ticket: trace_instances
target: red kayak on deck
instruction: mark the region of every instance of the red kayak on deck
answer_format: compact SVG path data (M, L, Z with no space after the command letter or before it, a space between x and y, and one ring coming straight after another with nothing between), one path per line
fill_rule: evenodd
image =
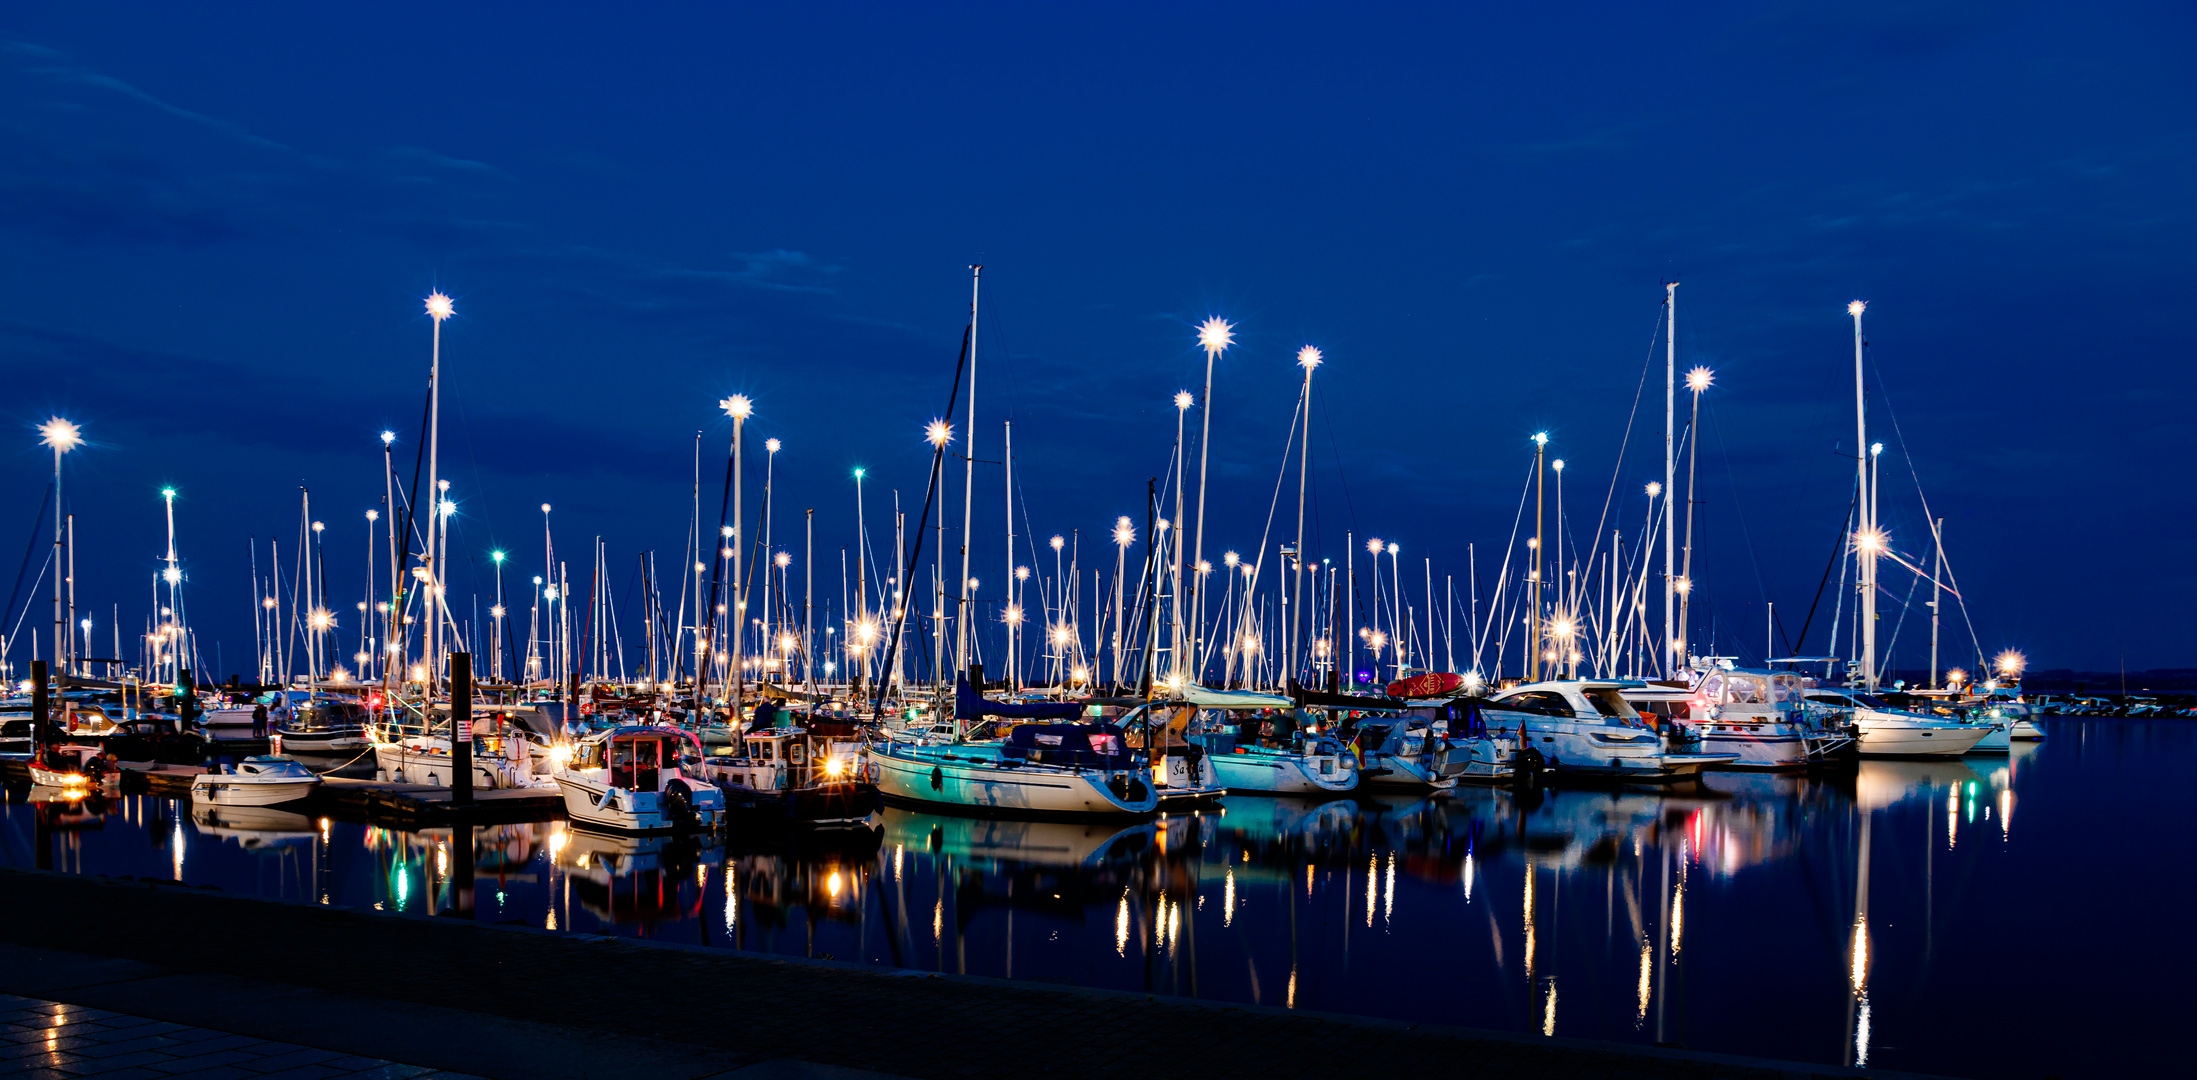
M1390 697L1409 699L1423 699L1457 692L1464 687L1464 678L1459 674L1444 672L1426 672L1388 684L1386 691Z

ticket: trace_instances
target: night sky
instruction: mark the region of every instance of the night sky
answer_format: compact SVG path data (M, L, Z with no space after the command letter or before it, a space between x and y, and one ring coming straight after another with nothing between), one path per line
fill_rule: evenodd
M1465 597L1468 542L1492 591L1540 430L1566 463L1567 544L1641 528L1644 483L1661 475L1662 282L1679 280L1679 368L1708 365L1696 507L1696 645L1760 658L1766 598L1796 635L1842 530L1853 478L1851 298L1869 302L1872 436L1886 441L1882 518L1898 550L1928 559L1927 496L1983 651L2021 647L2036 667L2184 666L2193 662L2190 447L2197 15L2186 5L1915 2L1646 6L749 5L665 13L579 5L12 4L0 18L0 351L17 449L1 457L0 582L33 545L9 627L47 620L39 507L51 467L34 425L63 414L92 440L68 458L82 612L140 631L164 547L159 488L173 484L190 607L215 675L251 672L249 544L280 538L289 577L304 485L327 532L329 590L354 647L385 427L409 477L429 359L428 292L456 298L445 332L444 466L459 505L457 607L489 594L488 551L512 550L511 587L540 571L542 501L576 578L600 534L628 612L637 551L675 573L688 523L696 431L703 432L704 518L714 528L732 392L751 395L749 508L761 500L761 439L777 436L775 538L799 558L801 511L815 508L818 600L835 603L863 465L874 545L889 546L892 493L919 510L930 459L921 428L943 410L968 309L969 264L984 264L974 565L988 592L1006 571L999 425L1013 420L1022 546L1079 529L1087 578L1117 514L1143 521L1146 478L1168 478L1177 391L1201 389L1195 324L1216 315L1239 325L1215 378L1208 557L1280 544L1294 528L1293 476L1267 531L1307 343L1325 352L1313 394L1312 555L1342 559L1346 530L1400 542L1406 584L1423 605L1424 558ZM1908 611L1892 663L1923 666L1928 612ZM1947 626L1947 664L1973 660L1965 623ZM1837 571L1804 648L1823 650ZM1916 578L1888 565L1885 590L1905 598Z

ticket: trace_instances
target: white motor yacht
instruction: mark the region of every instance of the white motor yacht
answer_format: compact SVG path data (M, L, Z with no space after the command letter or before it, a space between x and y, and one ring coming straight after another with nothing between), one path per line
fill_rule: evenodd
M1553 774L1637 782L1667 782L1696 778L1703 768L1737 761L1738 754L1694 752L1666 747L1665 734L1652 727L1621 695L1631 683L1606 680L1562 680L1527 684L1493 695L1482 713L1491 737L1516 740L1517 767L1527 766L1536 755Z
M1763 770L1797 769L1829 761L1855 744L1854 736L1833 710L1809 710L1806 699L1806 679L1798 673L1730 667L1712 660L1696 672L1690 688L1645 683L1623 689L1620 694L1634 707L1685 720L1700 737L1704 752L1734 754L1735 759L1716 768Z
M700 744L691 734L675 728L654 726L620 726L591 734L572 745L570 760L553 774L564 796L568 816L580 825L634 833L713 829L723 821L725 795L706 779L688 776L686 768L700 761Z
M230 773L207 772L192 778L191 793L193 803L212 806L265 807L300 801L312 795L322 783L321 777L294 759L269 755L247 757Z
M1935 719L1894 708L1872 694L1841 687L1817 687L1806 690L1806 699L1814 704L1848 712L1858 732L1859 749L1862 757L1919 757L1956 756L1967 753L1995 729L1990 725Z

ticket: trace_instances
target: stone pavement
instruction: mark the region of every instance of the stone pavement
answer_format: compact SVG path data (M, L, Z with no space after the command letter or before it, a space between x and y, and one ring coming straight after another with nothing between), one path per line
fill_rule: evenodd
M451 1071L519 1080L694 1080L733 1072L738 1077L1091 1078L1199 1076L1200 1080L1274 1080L1366 1074L1485 1079L1561 1077L1653 1080L1893 1075L1882 1072L1351 1017L965 976L943 976L710 949L241 898L178 886L0 869L0 991Z
M95 1077L105 1080L414 1080L481 1080L472 1076L160 1021L102 1010L0 993L0 1076L40 1080Z

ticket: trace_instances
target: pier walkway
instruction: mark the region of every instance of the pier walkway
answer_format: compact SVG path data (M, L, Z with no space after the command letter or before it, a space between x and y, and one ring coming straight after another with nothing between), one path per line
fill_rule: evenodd
M512 1080L824 1080L1166 1077L1255 1080L1360 1075L1503 1078L1774 1078L1895 1074L1227 1004L962 976L944 976L415 916L231 897L185 886L0 869L0 993L19 995L19 1016L64 1003L111 1014L117 1042L126 1021L138 1019L283 1044L326 1055L314 1063L266 1052L196 1077L176 1050L144 1049L168 1059L121 1065L128 1051L39 1064L36 1053L0 1060L0 1075L147 1080L338 1080L357 1073L397 1080L443 1072Z

